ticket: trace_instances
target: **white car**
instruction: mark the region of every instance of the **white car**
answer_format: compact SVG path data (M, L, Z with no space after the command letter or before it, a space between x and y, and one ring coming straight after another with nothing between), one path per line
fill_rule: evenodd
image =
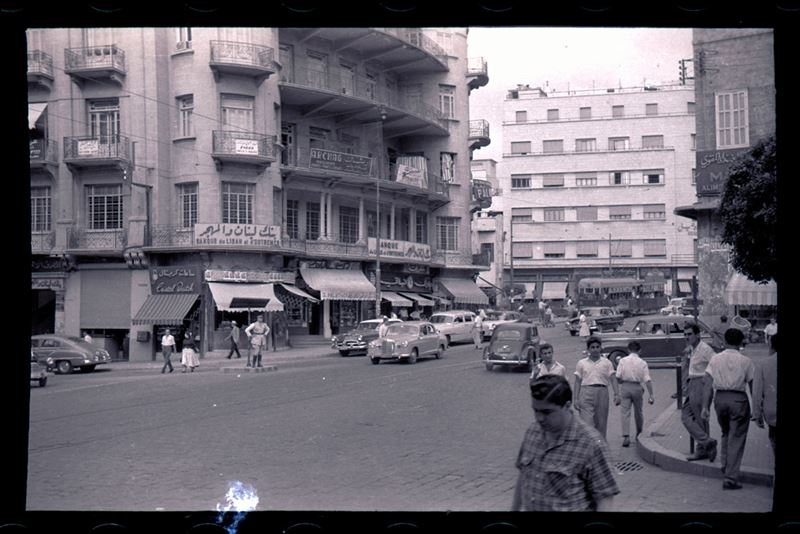
M472 342L472 332L475 316L473 312L465 310L452 310L454 311L439 312L432 314L429 321L433 324L437 331L441 333L446 337L448 345L458 342Z
M523 314L517 311L490 311L486 313L486 317L483 322L482 331L482 335L484 340L490 339L496 326L500 324L518 322L524 318Z

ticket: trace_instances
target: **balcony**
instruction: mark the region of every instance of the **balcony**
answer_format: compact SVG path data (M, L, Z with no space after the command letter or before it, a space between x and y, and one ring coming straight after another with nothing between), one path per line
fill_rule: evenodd
M127 230L123 229L101 230L88 229L76 226L67 227L67 247L70 253L77 254L82 252L91 253L117 253L121 254L127 245Z
M229 163L256 167L259 173L276 160L276 137L253 132L244 132L213 130L212 155L218 171L222 168L223 164Z
M50 254L55 246L55 231L51 231L47 232L31 232L31 252L34 254Z
M363 244L343 242L334 237L330 240L308 240L291 238L283 239L281 248L285 251L312 257L322 257L360 259L368 259L368 252L367 245Z
M30 149L30 166L31 170L44 170L54 175L55 171L54 167L58 165L58 150L56 140L36 139L31 139L29 143Z
M39 50L35 50L27 52L27 76L28 84L39 85L49 90L52 90L54 80L52 58L49 54Z
M487 120L483 119L477 120L469 120L469 138L470 150L478 149L489 145L491 141L489 133L489 124Z
M102 82L113 81L121 86L126 72L124 51L113 44L88 47L65 49L65 72L70 75L75 82L81 85L87 80Z
M484 252L476 254L472 254L472 264L480 266L489 267L491 264L491 258L489 252Z
M64 137L64 162L73 170L88 168L113 167L121 170L127 168L131 163L131 148L130 141L126 136L116 135L96 137L87 136L81 137Z
M493 232L497 231L498 227L498 220L494 217L477 217L472 220L472 227L474 231L479 232Z
M697 266L697 258L696 254L688 253L690 254L671 254L671 261L672 265L677 266Z
M476 57L474 58L468 58L467 65L467 72L466 76L468 80L468 86L470 91L478 88L487 85L489 80L488 75L488 69L486 60L482 57Z
M482 270L489 270L489 262L476 264L474 260L476 256L483 256L483 254L474 255L470 254L466 254L459 251L443 251L439 250L432 254L431 264L453 269ZM485 261L482 257L479 261Z
M263 80L275 73L277 68L274 61L274 51L271 47L242 42L224 41L214 40L210 42L211 52L209 65L217 82L223 74L243 76L253 77L258 85L262 84Z

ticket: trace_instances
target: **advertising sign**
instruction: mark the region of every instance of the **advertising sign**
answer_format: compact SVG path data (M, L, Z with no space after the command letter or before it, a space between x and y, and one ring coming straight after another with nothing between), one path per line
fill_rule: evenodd
M424 189L428 189L428 182L426 174L422 170L406 165L397 163L396 167L397 171L396 180L399 183L403 183Z
M214 270L209 269L204 272L205 281L222 282L263 283L270 283L279 282L293 284L297 275L293 272L274 272L252 271Z
M274 225L273 226L244 224L217 223L213 224L194 224L195 245L212 246L228 246L232 245L251 246L279 247L281 243L281 237L280 226Z
M171 266L167 267L154 267L150 269L151 294L173 294L178 293L199 294L201 285L200 270L194 266Z
M341 172L345 172L368 176L371 170L372 158L358 155L339 152L315 148L310 148L309 167Z
M259 142L256 140L238 139L234 139L235 145L234 150L236 154L246 155L250 155L259 156Z
M426 261L430 261L431 257L431 250L429 245L404 241L380 239L380 257L386 257L401 258L411 260ZM377 238L368 238L368 255L373 257L376 253Z
M87 156L96 156L99 151L99 147L98 140L82 140L78 142L78 157Z
M735 161L737 157L749 151L748 147L737 149L702 151L696 152L696 167L695 174L697 196L718 195L722 193L728 177L729 166Z

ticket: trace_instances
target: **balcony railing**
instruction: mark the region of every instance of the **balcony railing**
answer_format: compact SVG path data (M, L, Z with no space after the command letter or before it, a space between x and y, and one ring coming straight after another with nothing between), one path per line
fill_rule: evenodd
M168 248L173 247L193 247L195 244L195 238L194 227L189 227L165 225L147 225L145 228L145 246L164 247Z
M48 54L39 50L34 50L27 53L27 71L28 75L34 75L45 76L52 79L53 77L53 70L52 57Z
M674 150L675 147L662 145L660 146L650 146L630 147L622 149L607 149L599 148L592 150L572 150L550 151L546 152L542 151L533 152L533 151L522 153L503 153L502 157L527 156L535 155L538 156L549 156L571 154L586 154L609 153L614 153L637 152L657 150Z
M127 245L127 230L123 229L101 230L96 230L73 226L67 229L67 241L69 249L100 250L123 250Z
M32 253L50 253L55 245L55 231L50 231L48 232L31 232L31 249Z
M489 137L489 122L484 119L480 119L476 120L469 120L469 138L480 137Z
M276 136L251 132L213 130L213 146L212 150L213 156L228 159L245 161L252 160L257 163L267 163L276 160Z
M214 71L215 77L218 81L220 72L227 72L233 74L255 76L260 81L275 72L277 68L274 63L274 51L271 47L244 42L214 40L209 43L211 48L210 59L210 66Z
M474 57L472 58L468 58L467 63L467 71L468 75L472 75L476 76L481 75L488 75L487 61L482 57Z
M78 73L82 71L103 70L115 71L124 74L126 71L124 51L113 44L88 47L65 49L65 69L67 73Z
M32 166L48 163L53 164L57 163L58 159L58 152L57 143L55 140L33 139L29 142L30 148L30 162Z
M688 253L690 254L671 254L671 262L674 264L679 264L683 265L690 264L697 264L697 256L694 254Z
M446 64L447 53L438 43L423 33L422 30L414 28L374 28L391 35L425 51L434 56L441 62Z
M485 266L489 266L491 262L490 254L487 252L482 252L484 253L472 254L472 264L475 265Z
M340 241L336 236L329 240L309 240L290 238L282 240L282 249L293 252L313 255L359 257L366 257L368 253L368 249L366 244L349 243Z
M90 136L64 138L64 160L72 164L89 166L109 164L117 164L123 162L129 162L131 158L130 147L130 141L126 136L118 135L92 137Z
M448 266L469 266L473 265L473 260L472 255L468 255L458 251L437 251L432 253L432 263L440 264Z

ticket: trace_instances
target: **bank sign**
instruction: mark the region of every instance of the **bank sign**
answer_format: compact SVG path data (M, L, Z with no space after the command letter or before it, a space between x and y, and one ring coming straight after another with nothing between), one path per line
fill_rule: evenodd
M280 226L275 225L271 226L246 224L213 223L215 224L195 224L194 228L195 240L195 245L212 246L228 246L232 245L262 247L278 247L281 243L281 235Z
M703 151L696 152L696 165L695 174L697 195L701 196L718 195L722 194L727 179L730 166L741 155L749 151L749 148Z
M371 170L372 158L351 154L321 149L311 147L309 164L311 168L316 168L340 172L369 176Z
M431 257L431 250L429 245L404 241L380 239L380 256L421 261L430 261ZM373 256L376 254L377 238L368 238L368 255Z

